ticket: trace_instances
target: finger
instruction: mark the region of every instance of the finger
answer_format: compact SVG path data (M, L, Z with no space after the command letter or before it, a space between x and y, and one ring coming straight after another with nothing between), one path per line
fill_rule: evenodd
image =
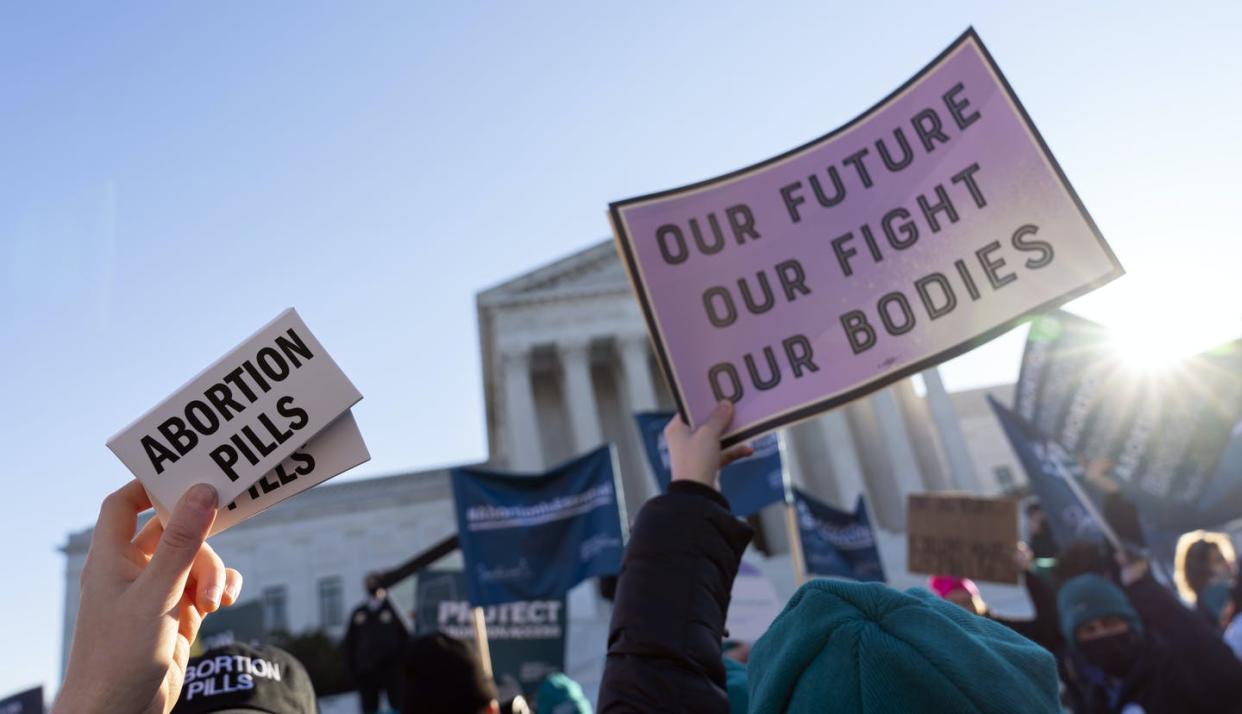
M218 496L214 488L205 484L197 484L187 491L177 504L168 520L151 561L140 577L138 584L149 596L168 606L185 588L190 569L215 519Z
M707 431L716 435L723 434L733 415L733 403L727 400L722 400L716 406L711 413L708 418L701 426L699 431Z
M671 442L681 435L689 433L689 428L685 420L679 414L675 414L666 425L663 431L667 442Z
M136 526L137 515L151 507L150 499L140 482L135 479L106 497L101 505L100 511L92 539L92 545L99 544L119 551L133 537Z
M154 554L163 533L163 527L158 518L152 518L146 523L145 523L133 540L132 543L138 551L149 558Z
M741 444L733 447L722 453L721 457L720 466L722 469L734 462L753 455L755 450L749 444Z
M204 613L211 613L220 608L226 582L226 571L223 561L209 544L203 543L195 556L190 569L190 578L195 584L193 601L198 609Z
M228 567L226 574L224 593L221 604L226 607L231 606L237 602L240 596L243 583L243 578L239 571Z

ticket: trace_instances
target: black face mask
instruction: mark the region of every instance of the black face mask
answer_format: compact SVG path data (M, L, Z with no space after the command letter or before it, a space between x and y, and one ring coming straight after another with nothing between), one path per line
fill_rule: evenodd
M1124 678L1131 670L1141 654L1142 639L1134 632L1125 632L1078 643L1078 647L1088 662L1113 678Z

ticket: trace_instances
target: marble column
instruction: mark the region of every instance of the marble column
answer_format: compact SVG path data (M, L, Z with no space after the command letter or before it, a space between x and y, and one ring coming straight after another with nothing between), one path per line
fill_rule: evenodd
M537 411L534 398L531 376L530 353L529 349L505 351L502 355L505 402L505 417L508 441L507 450L509 468L516 470L539 470L544 468L540 438Z
M912 492L922 492L925 488L921 475L916 454L899 405L895 395L891 389L887 388L877 392L871 397L884 450L891 468L898 491L896 500L902 530L904 531L906 496Z
M850 425L843 410L838 409L826 413L817 420L823 436L826 451L834 481L837 506L845 510L852 510L860 494L870 499L867 489L863 470L856 448Z
M978 493L983 492L983 486L978 477L955 408L936 367L923 371L922 376L926 389L926 397L938 435L947 460L950 472L950 481L956 489Z
M563 387L575 455L579 455L598 446L604 441L600 424L590 365L590 343L586 340L558 343L557 347L563 372Z
M649 364L648 340L644 333L620 335L617 339L617 346L622 368L626 401L630 414L626 415L626 421L636 437L635 443L642 445L643 439L631 414L635 412L653 410L658 404ZM647 458L638 458L638 462L643 464L638 478L634 479L638 496L644 501L658 494L654 477L648 474Z

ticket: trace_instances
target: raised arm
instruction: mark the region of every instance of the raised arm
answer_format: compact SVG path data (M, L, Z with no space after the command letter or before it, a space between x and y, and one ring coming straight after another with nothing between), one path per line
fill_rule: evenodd
M619 577L609 637L609 646L598 707L601 712L662 711L729 711L720 649L731 588L743 552L752 537L751 528L731 515L727 502L718 491L718 471L724 463L748 454L749 448L738 448L722 456L718 442L733 412L726 402L694 433L676 417L665 430L672 460L673 481L667 494L654 498L643 507L634 523Z

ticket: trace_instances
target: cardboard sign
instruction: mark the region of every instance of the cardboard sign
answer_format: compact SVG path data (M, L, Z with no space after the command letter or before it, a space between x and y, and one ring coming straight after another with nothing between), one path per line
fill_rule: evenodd
M195 483L204 482L216 487L221 503L229 503L361 399L361 395L294 311L290 308L107 442L108 446L141 481L163 519L184 492Z
M235 500L220 510L211 532L212 536L293 496L297 495L369 460L370 455L352 413L347 412L298 449L287 459L252 485Z
M972 29L902 87L852 122L813 142L745 169L685 187L612 203L611 217L616 240L680 412L696 427L723 398L737 405L725 446L815 415L964 352L1012 328L1029 314L1050 309L1118 277L1123 271L1018 100Z
M991 582L1018 583L1020 574L1014 558L1019 539L1017 501L1009 498L988 498L956 494L909 494L907 509L908 544L907 567L909 572L962 577Z

